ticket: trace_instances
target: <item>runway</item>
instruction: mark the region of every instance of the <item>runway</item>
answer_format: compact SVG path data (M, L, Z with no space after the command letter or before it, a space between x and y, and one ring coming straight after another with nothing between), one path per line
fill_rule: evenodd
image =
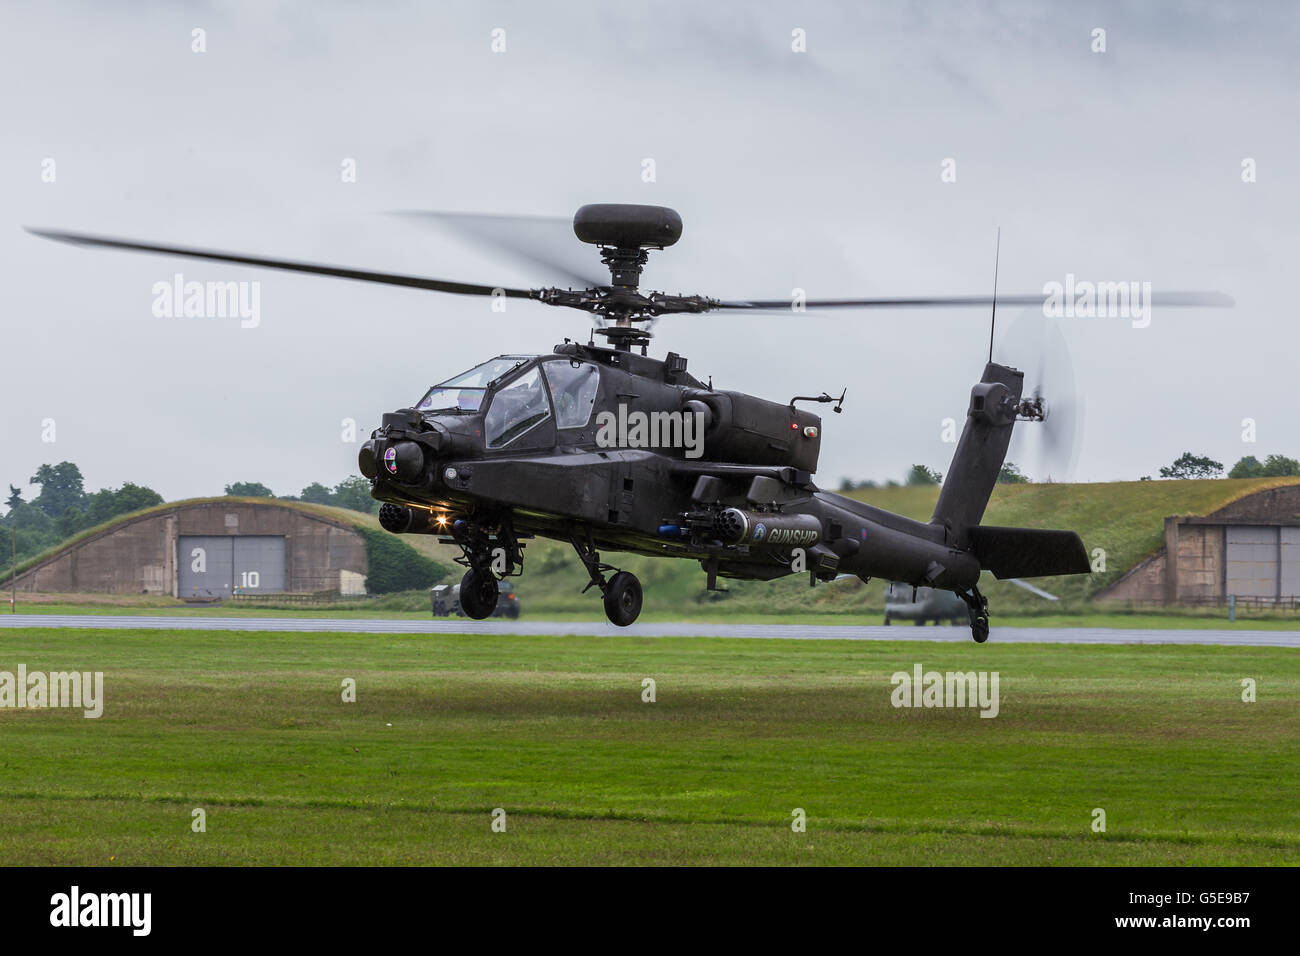
M966 627L938 627L826 625L689 623L643 623L620 629L606 622L581 622L442 619L412 620L314 618L273 618L198 616L52 615L0 615L0 629L70 628L212 630L256 632L322 632L388 634L495 634L529 636L712 637L766 639L889 641L908 640L963 642L972 640ZM994 627L991 631L990 643L1114 644L1149 644L1300 647L1300 631L1264 630L1053 628Z

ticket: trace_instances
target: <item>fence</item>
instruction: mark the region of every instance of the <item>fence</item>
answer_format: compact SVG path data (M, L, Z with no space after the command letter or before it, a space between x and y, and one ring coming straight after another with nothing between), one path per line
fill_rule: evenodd
M1226 611L1233 605L1237 610L1278 611L1291 612L1300 611L1300 596L1289 596L1280 598L1251 596L1215 596L1209 597L1186 598L1171 604L1159 599L1132 599L1119 602L1106 602L1107 607L1121 607L1163 609L1188 608L1222 608Z
M238 592L232 594L229 599L231 603L249 605L279 605L288 604L302 606L327 606L342 603L352 603L363 602L369 599L369 595L341 595L337 592L302 593L260 593Z

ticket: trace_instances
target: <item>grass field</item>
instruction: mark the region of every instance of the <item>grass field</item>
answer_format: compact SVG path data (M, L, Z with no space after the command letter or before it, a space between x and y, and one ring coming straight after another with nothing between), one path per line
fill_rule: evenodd
M9 864L851 863L910 864L1288 864L1300 859L1300 655L1284 649L654 639L384 636L197 632L48 630L4 633L0 669L104 671L106 711L95 721L77 711L0 709L0 855ZM889 676L920 662L928 670L997 670L1002 712L993 720L967 709L894 709ZM1240 701L1243 677L1258 680L1258 703ZM191 832L191 811L206 810L207 833ZM491 810L506 810L507 832L491 832ZM1107 833L1090 831L1094 807L1107 813ZM807 833L790 831L795 807L807 812ZM342 703L341 682L357 681L357 702ZM657 681L657 702L641 702L645 677Z

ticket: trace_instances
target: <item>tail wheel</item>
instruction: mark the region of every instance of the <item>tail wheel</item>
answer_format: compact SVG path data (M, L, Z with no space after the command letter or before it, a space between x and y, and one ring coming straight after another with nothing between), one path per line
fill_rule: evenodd
M625 627L633 623L639 615L642 605L642 587L636 576L628 572L620 571L608 581L604 594L604 606L607 617L616 626Z
M491 616L497 605L499 594L498 581L490 571L471 568L463 576L460 587L460 605L465 614L472 619L481 620Z
M990 631L987 597L981 594L977 586L972 586L968 592L957 592L967 604L969 621L973 638L976 643L983 643L987 641Z

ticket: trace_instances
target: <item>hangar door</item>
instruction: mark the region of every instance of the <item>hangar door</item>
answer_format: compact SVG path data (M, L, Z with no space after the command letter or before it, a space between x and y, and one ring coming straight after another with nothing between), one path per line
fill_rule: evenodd
M1230 595L1276 598L1279 593L1279 527L1229 525L1226 529L1226 571L1225 592Z
M1280 532L1280 597L1300 597L1300 527L1281 527Z
M285 538L280 536L244 535L240 536L179 536L178 541L178 594L182 597L227 597L234 593L280 593L285 589Z

